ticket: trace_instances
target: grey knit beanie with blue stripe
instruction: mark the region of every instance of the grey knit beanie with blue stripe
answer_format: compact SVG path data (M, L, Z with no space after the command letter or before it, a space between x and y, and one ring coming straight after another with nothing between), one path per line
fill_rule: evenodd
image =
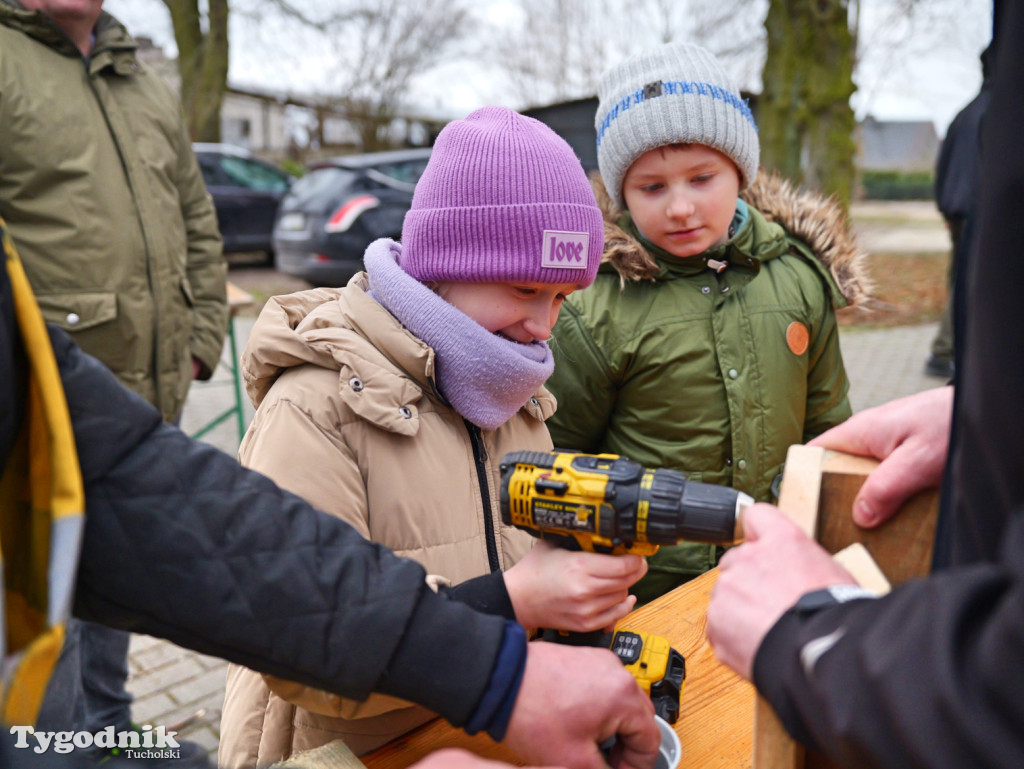
M657 147L679 143L693 143L707 145L723 153L735 162L741 174L741 190L755 179L759 163L759 144L756 124L746 101L740 97L738 88L712 53L701 47L685 43L669 43L631 57L604 73L598 86L599 103L596 120L599 169L608 192L623 209L622 183L629 168L642 154Z

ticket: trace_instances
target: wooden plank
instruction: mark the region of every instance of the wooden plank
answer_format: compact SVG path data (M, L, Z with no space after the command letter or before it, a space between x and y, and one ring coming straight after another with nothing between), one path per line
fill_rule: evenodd
M882 594L895 584L929 572L938 508L938 490L925 492L908 501L891 520L873 529L861 529L852 520L853 502L863 483L879 463L873 459L803 446L793 446L788 453L779 506L847 567L860 583ZM836 765L824 756L803 749L788 737L769 706L759 700L754 727L754 769L830 769Z
M800 445L796 445L789 448L777 506L810 537L816 537L820 504L821 477L825 454L824 450L817 448Z
M226 296L231 314L233 314L238 310L252 305L255 300L253 296L235 284L227 281L226 288Z
M825 454L822 449L798 445L789 448L779 498L778 507L810 537L815 538L817 534L820 505L821 477ZM753 719L752 758L753 769L803 769L805 761L805 751L802 746L790 737L769 703L757 695Z
M790 737L770 704L758 694L755 699L755 707L753 716L752 759L752 769L800 769L804 768L805 752L802 746Z
M674 726L681 739L684 765L712 769L749 769L751 756L753 688L716 660L705 635L707 605L718 573L716 569L667 594L629 615L619 626L664 635L686 657L687 679L682 698L680 717ZM445 747L461 747L493 760L502 760L522 767L524 763L507 748L479 735L470 737L439 719L361 758L368 769L404 769L430 752Z

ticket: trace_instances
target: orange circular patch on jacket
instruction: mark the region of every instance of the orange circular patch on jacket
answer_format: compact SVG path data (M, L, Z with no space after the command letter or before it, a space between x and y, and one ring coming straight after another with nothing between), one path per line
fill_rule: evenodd
M799 356L806 352L809 342L809 330L802 322L794 321L788 327L786 331L786 339L788 347L795 355Z

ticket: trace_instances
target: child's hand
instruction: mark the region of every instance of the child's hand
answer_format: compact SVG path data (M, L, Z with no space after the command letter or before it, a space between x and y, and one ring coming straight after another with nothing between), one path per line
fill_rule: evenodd
M503 575L517 620L528 630L543 627L576 632L586 632L611 627L631 610L636 601L635 596L628 595L628 588L647 572L647 560L635 555L617 556L564 550L540 540L523 559Z

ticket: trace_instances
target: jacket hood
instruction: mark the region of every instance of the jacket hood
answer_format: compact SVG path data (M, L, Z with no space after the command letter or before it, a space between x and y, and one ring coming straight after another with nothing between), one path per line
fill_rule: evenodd
M41 11L24 9L16 0L0 0L0 24L19 31L62 54L80 58L81 53L59 26ZM93 48L92 55L108 50L133 54L137 47L136 43L123 25L107 12L101 12L94 29L96 40Z
M405 374L405 385L428 390L434 367L434 352L404 328L382 307L365 293L367 285L365 275L359 275L345 288L320 288L271 298L255 323L241 361L247 393L257 409L274 382L287 369L309 364L342 373L353 359L361 360L365 366L379 372L399 370ZM368 371L354 372L369 381Z
M793 236L804 242L830 275L849 305L863 303L871 294L872 284L867 274L866 254L855 241L845 214L837 202L814 193L798 191L791 183L776 174L769 174L762 170L751 186L739 196L769 223L777 223ZM654 279L662 270L638 240L619 225L623 212L615 205L598 174L593 174L592 179L595 195L604 217L605 244L602 262L618 272L623 287L628 282Z

